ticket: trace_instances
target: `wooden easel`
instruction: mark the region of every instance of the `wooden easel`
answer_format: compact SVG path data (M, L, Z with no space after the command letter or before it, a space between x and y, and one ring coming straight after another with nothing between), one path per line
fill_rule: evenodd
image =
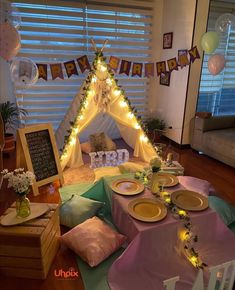
M17 138L16 149L17 153L16 158L16 164L17 168L21 167L26 169L34 173L36 177L34 182L32 186L33 194L38 196L39 192L38 188L43 185L50 183L54 181L59 180L62 186L64 182L61 166L60 165L59 156L53 131L51 124L47 123L47 124L36 125L18 129L17 134Z
M1 114L0 115L0 173L3 170L3 149L5 144L4 137L4 126ZM3 179L2 175L0 174L0 189L2 184L2 179Z

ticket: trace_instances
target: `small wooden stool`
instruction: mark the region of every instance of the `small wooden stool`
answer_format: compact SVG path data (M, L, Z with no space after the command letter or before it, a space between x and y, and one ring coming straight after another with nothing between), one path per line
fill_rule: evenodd
M59 248L60 227L59 223L58 204L48 204L49 208L48 212L41 216L18 225L12 226L0 226L0 272L5 275L19 277L38 279L46 279L49 270L53 260ZM3 214L7 214L11 210L15 210L14 205Z

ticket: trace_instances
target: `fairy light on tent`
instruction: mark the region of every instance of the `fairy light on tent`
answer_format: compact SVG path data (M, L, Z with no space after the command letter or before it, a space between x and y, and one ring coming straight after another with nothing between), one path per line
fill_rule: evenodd
M141 134L140 136L140 140L144 142L145 143L147 143L148 139L144 134Z
M120 96L121 92L119 89L115 89L113 93L114 93L115 96Z
M94 75L93 74L91 81L92 83L96 83L97 81L97 77Z
M130 111L127 115L129 119L133 119L134 118L134 114L131 112Z
M120 101L119 105L121 106L119 107L125 108L123 107L127 107L127 103L123 100L121 101Z

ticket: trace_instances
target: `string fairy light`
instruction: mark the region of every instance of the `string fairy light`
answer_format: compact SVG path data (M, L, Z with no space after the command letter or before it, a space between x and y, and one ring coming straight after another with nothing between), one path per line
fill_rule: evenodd
M92 64L90 72L88 74L87 79L83 88L82 99L80 103L80 106L77 112L77 115L74 121L70 123L72 127L68 130L68 134L64 138L64 145L62 149L60 149L62 152L61 156L61 160L65 157L68 151L69 146L73 145L76 143L70 138L78 124L78 121L84 119L84 111L88 106L88 97L92 97L95 93L95 89L92 89L92 84L96 83L99 78L97 74L98 71L105 72L107 71L108 75L106 79L106 83L111 85L115 84L115 88L112 91L113 95L117 97L123 95L123 100L119 103L122 108L126 107L128 111L128 117L132 119L135 117L135 113L137 112L135 108L131 106L130 100L126 97L124 92L118 84L118 81L114 78L114 74L112 70L105 62L105 58L103 55L102 51L96 51L96 56ZM134 128L138 129L142 128L143 134L139 137L142 142L150 144L158 157L158 154L155 147L153 142L147 137L147 131L141 117L139 115L135 120Z
M180 230L179 229L178 235L181 242L182 242L184 254L186 257L194 267L203 269L203 268L208 266L201 260L201 259L198 252L195 249L195 244L198 240L198 236L194 234L192 230L192 226L189 215L188 215L187 211L184 210L177 207L172 201L170 197L170 194L166 191L161 191L160 189L160 196L159 196L163 201L174 217L182 221L183 223L184 228Z

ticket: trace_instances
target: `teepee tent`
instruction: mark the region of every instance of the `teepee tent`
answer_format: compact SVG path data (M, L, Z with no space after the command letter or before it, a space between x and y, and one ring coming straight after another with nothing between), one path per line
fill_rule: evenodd
M57 142L58 148L62 149L61 160L62 170L66 167L75 168L83 165L83 163L79 135L96 116L100 111L108 114L115 120L121 136L128 145L134 149L134 156L139 157L144 161L148 162L152 157L156 156L156 151L148 138L141 125L141 120L135 116L135 112L131 106L129 100L125 97L124 92L117 84L112 71L107 65L103 56L102 50L97 52L91 69L79 92L73 100L69 109L63 120L57 130L55 134Z

